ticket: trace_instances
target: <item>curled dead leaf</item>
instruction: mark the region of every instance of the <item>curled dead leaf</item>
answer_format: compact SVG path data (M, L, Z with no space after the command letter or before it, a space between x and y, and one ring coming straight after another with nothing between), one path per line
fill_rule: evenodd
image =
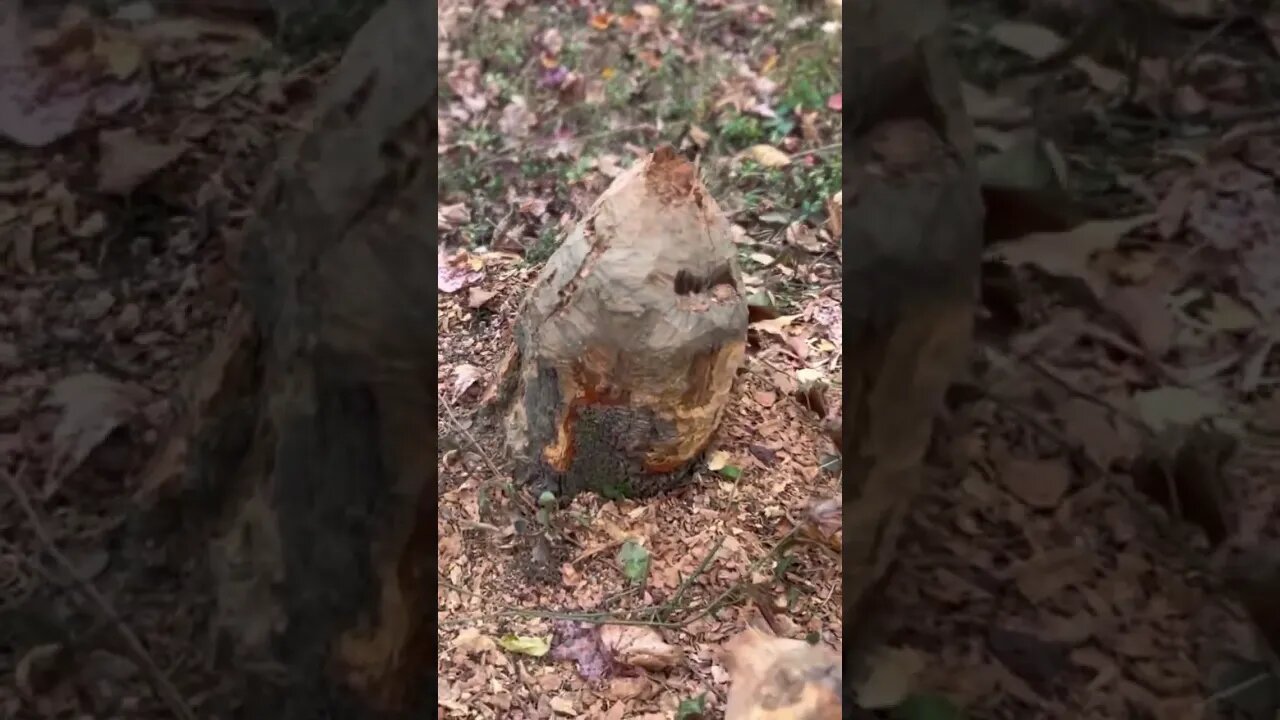
M674 666L682 659L679 649L666 643L655 629L646 626L634 625L603 625L600 629L600 638L605 647L610 650L615 661L649 670L663 670Z
M98 188L105 194L128 195L135 189L181 156L186 150L186 145L155 142L139 137L133 128L102 131L99 136Z
M52 433L52 456L46 479L45 494L51 494L65 478L77 469L95 448L117 428L124 424L147 397L146 391L136 386L124 384L95 373L84 373L64 378L52 387L44 404L60 409L62 414Z

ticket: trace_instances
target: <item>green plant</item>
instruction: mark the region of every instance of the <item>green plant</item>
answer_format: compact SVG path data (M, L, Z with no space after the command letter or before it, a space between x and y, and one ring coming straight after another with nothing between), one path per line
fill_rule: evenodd
M729 150L740 150L751 145L759 143L764 137L764 129L759 119L744 115L735 115L727 120L720 128L720 137Z
M544 262L552 255L559 245L559 241L557 229L554 225L547 225L540 230L537 241L526 250L525 257L526 261L532 264L538 264Z

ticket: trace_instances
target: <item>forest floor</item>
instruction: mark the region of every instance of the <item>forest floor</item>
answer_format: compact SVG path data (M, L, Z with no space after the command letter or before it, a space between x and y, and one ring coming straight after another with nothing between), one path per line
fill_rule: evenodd
M838 493L839 460L818 416L799 398L821 396L838 407L841 350L839 242L828 226L828 202L841 190L839 31L820 5L807 14L788 7L662 2L654 4L501 3L474 10L452 2L441 6L439 365L442 453L439 466L440 608L439 702L444 717L696 718L720 713L729 679L719 649L762 609L783 635L839 644L841 603L838 550L817 541L792 542L810 503ZM502 438L471 436L471 414L508 345L517 308L545 258L615 176L664 142L696 156L709 191L735 224L746 288L767 319L753 327L749 360L706 467L687 489L651 500L578 496L555 511L555 541L569 546L570 556L551 583L528 579L528 556L501 489L509 481L495 470ZM599 644L617 643L588 618L615 620L629 651L643 645L653 673L638 672L628 661L602 662Z
M957 11L954 37L979 145L988 214L981 315L972 365L951 394L930 464L928 489L917 505L878 621L891 646L876 657L863 697L901 718L1274 717L1280 694L1267 642L1248 615L1280 600L1262 559L1275 538L1277 497L1270 475L1280 414L1274 395L1280 209L1277 205L1280 18L1225 4L1167 3L1086 25L1081 3L966 3ZM806 379L840 387L839 321L819 311L841 295L831 266L843 256L824 234L826 203L839 184L838 53L823 7L699 2L488 9L475 15L442 8L441 225L449 250L442 260L440 307L442 426L460 432L505 343L516 305L555 241L618 171L662 141L694 148L710 190L740 229L742 267L754 290L788 320L756 322L740 392L713 455L734 471L708 470L688 491L654 502L577 498L565 534L583 551L552 588L522 580L511 553L514 526L485 520L485 488L497 482L476 446L463 439L441 459L441 703L449 717L692 717L719 712L729 681L718 647L762 611L789 636L839 643L839 562L816 546L785 544L803 502L832 493L836 479L821 469L830 450L813 416L790 400ZM682 656L674 668L599 681L552 616L636 619L627 609L664 603L675 591L694 621L656 629ZM1081 26L1092 41L1081 56L1055 61L1051 52ZM624 546L640 546L648 577L636 591ZM712 614L699 612L727 593L732 603Z
M719 650L724 640L764 615L783 635L840 643L840 561L827 546L792 535L807 502L837 491L838 457L799 389L827 386L827 405L836 405L841 381L840 244L829 234L829 201L840 188L839 34L824 6L724 2L526 3L441 4L440 353L440 713L442 717L718 717L729 681ZM1233 3L1166 2L1169 17L1136 16L1098 28L1088 57L1042 69L1030 65L1081 22L1070 3L963 3L954 36L981 148L989 211L982 314L972 367L953 392L881 619L893 648L875 666L873 695L903 718L1274 718L1280 702L1268 610L1280 603L1275 470L1280 450L1276 316L1280 316L1280 17ZM0 19L0 96L40 99L0 110L0 472L0 717L173 717L181 704L200 717L230 717L242 693L239 677L221 671L206 620L214 603L191 561L199 549L148 542L183 515L155 511L153 497L176 473L154 457L185 401L184 380L209 350L237 291L229 257L277 140L301 127L333 54L291 57L255 28L207 19L171 22L146 18L137 5L29 62L12 18ZM746 372L707 470L688 490L650 502L580 497L555 513L558 530L577 552L550 587L523 578L490 449L466 438L476 399L504 348L516 304L564 229L618 172L661 141L697 149L706 185L741 232L742 264L755 302L777 316L754 325ZM638 639L675 665L593 681L592 655L556 660L554 613L614 613L673 601ZM100 598L139 636L144 654L115 636ZM42 93L59 63L80 80ZM159 674L172 678L173 696L154 690Z

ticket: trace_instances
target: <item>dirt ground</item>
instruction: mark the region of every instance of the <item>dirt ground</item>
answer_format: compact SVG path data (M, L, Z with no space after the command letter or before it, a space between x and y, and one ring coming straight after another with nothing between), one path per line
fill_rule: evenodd
M440 717L719 718L730 679L719 650L748 623L770 624L783 636L840 644L840 559L826 543L799 531L807 503L838 491L839 460L812 397L837 412L841 381L840 244L830 230L831 199L841 189L839 24L829 3L691 1L440 4L440 426ZM989 213L981 317L971 365L948 398L928 474L878 620L889 632L861 698L897 718L1274 718L1280 706L1272 609L1279 600L1275 469L1280 437L1275 321L1280 305L1280 13L1244 2L1127 2L1101 26L1085 21L1090 2L957 2L954 41L981 150ZM335 53L284 51L269 32L225 18L154 18L139 4L102 3L110 21L70 18L31 55L14 17L0 18L0 99L0 149L0 717L231 718L248 675L270 676L269 666L227 671L209 624L214 602L182 509L156 500L176 475L154 457L190 399L186 380L222 326L236 294L235 245L277 141L302 127ZM696 156L705 182L738 229L742 268L759 313L739 390L705 470L687 490L651 501L578 497L550 517L572 555L551 583L526 578L494 437L471 433L478 396L501 356L522 294L564 231L620 170L664 140ZM601 637L581 631L605 617L653 657L650 670L602 657ZM1076 57L1050 55L1076 28L1092 39ZM115 613L138 640L113 632Z

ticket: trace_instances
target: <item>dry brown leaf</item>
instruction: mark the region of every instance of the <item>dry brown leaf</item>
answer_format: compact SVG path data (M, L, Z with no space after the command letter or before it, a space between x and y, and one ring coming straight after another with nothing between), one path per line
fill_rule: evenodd
M1066 41L1054 31L1037 24L1019 21L1002 21L993 26L989 32L992 39L1008 48L1021 53L1035 60L1047 60L1066 45ZM1100 90L1110 93L1117 92L1124 88L1127 81L1126 75L1113 69L1108 68L1085 56L1079 56L1071 60L1073 66L1087 75L1094 86Z
M1142 285L1114 289L1107 294L1106 303L1124 322L1142 347L1156 358L1161 358L1171 349L1176 329L1174 317L1166 301L1164 292Z
M95 448L113 431L125 423L147 397L146 391L139 387L122 383L95 373L82 373L64 378L51 388L44 404L61 410L62 414L51 435L52 457L46 478L46 494L52 493L63 480L78 468Z
M1058 595L1064 589L1082 584L1088 580L1093 571L1095 560L1092 554L1082 548L1072 547L1061 547L1048 550L1022 563L1013 572L1015 583L1021 593L1033 604L1038 604Z
M786 337L785 328L791 325L801 315L797 314L785 315L758 321L750 324L750 327L781 337Z
M1068 435L1079 443L1084 452L1091 457L1103 468L1109 468L1116 460L1133 458L1138 452L1138 440L1129 426L1118 426L1112 422L1109 411L1098 404L1082 398L1071 398L1057 408L1057 415L1061 420Z
M858 706L868 710L881 710L895 707L903 702L912 691L917 677L925 668L925 658L917 651L907 648L881 648L867 661L869 671L866 677L859 683L856 691Z
M472 309L478 309L482 307L497 295L497 293L472 286L468 291L468 307Z
M998 243L985 253L989 258L998 259L1012 266L1033 265L1052 275L1084 279L1096 290L1102 289L1102 282L1089 267L1089 262L1094 253L1115 248L1127 234L1152 222L1157 218L1153 213L1122 219L1087 222L1068 231L1057 233L1037 233L1015 240Z
M127 195L155 174L179 158L186 150L185 145L161 143L140 138L133 128L102 131L99 136L100 156L98 170L98 186L101 191L108 194Z
M14 671L14 682L20 694L30 699L44 695L59 678L56 677L58 661L64 656L65 650L61 644L54 643L34 645L21 656Z
M611 651L613 659L621 663L650 670L664 670L674 666L680 662L682 655L679 649L665 642L657 631L651 627L635 625L607 625L600 626L600 640Z
M1056 507L1069 488L1071 475L1066 460L1062 458L1032 460L1017 458L1008 458L1001 466L1001 479L1006 487L1017 497L1031 507L1044 510Z

